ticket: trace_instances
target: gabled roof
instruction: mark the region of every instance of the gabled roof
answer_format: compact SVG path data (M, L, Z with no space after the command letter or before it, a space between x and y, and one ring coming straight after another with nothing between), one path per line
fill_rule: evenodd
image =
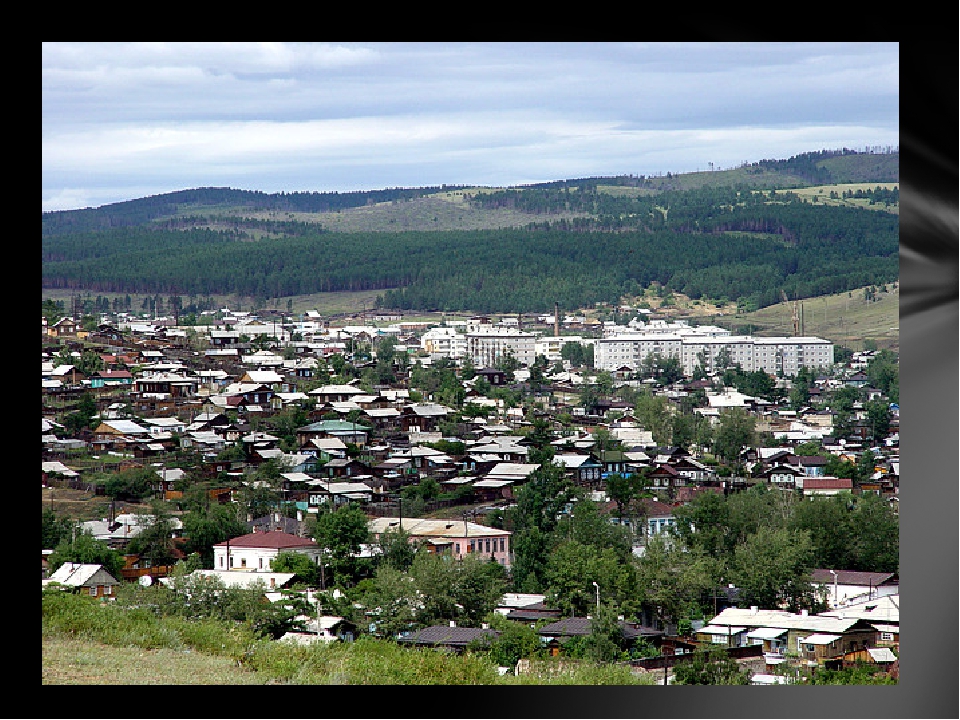
M276 531L254 532L215 544L214 547L225 547L229 544L230 548L259 548L280 550L292 548L304 548L317 547L317 543L310 539Z
M95 579L106 584L119 584L118 580L105 570L101 564L86 564L67 562L62 565L49 577L48 581L76 587L82 586Z
M397 639L401 642L419 645L442 646L464 646L477 639L483 637L495 638L501 634L497 631L487 628L457 627L442 626L430 626Z
M852 585L877 587L892 580L896 577L895 573L866 572L843 570L836 570L836 582L841 585ZM816 583L833 583L835 578L829 569L818 568L811 571L811 580Z

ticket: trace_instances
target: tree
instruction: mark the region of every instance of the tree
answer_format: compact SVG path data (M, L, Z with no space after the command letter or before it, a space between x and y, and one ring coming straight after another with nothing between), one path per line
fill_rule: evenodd
M654 610L661 621L679 624L686 618L701 616L701 599L716 587L721 565L717 560L709 557L700 549L688 550L661 535L656 535L647 542L643 556L637 560L637 570L638 584L645 606Z
M674 683L681 685L750 685L752 675L748 669L742 667L721 648L710 648L706 650L699 650L694 653L691 659L677 663L674 668Z
M508 620L499 614L492 614L490 627L499 632L498 636L492 640L487 648L490 660L499 666L514 668L520 659L528 659L541 654L542 645L540 637L533 628L525 624Z
M247 528L237 515L237 506L214 504L208 502L203 506L199 506L187 512L182 518L186 543L185 548L188 553L195 553L199 555L205 568L212 569L214 561L213 546L226 540L246 534Z
M378 541L380 551L379 556L380 564L390 566L397 570L404 572L410 568L417 551L415 546L411 544L409 534L399 527L395 529L388 529L380 534Z
M63 423L67 431L74 436L87 429L92 429L96 426L97 420L95 420L98 410L96 401L94 395L90 392L84 392L81 396L74 411L65 416Z
M155 499L150 504L150 511L142 515L142 530L131 539L128 545L129 552L149 561L155 566L172 565L177 559L176 545L173 538L174 530L173 516L167 503Z
M459 617L472 626L478 626L484 618L495 610L508 586L506 570L501 564L477 554L466 556L455 562L455 571L453 593L459 607Z
M875 442L882 440L889 435L892 413L887 401L880 399L877 399L866 402L865 408L870 429L870 437Z
M746 605L755 605L767 609L777 609L784 602L790 612L797 612L804 609L816 612L821 609L810 581L810 573L813 563L813 545L807 532L761 526L737 545L728 577L741 590L741 601Z
M98 540L87 530L77 531L76 537L70 538L63 538L53 551L48 559L48 566L51 573L55 571L66 562L85 564L100 564L112 575L119 580L124 563L120 553L110 548L105 542Z
M52 549L59 545L61 541L70 539L74 528L74 521L67 517L61 517L57 515L55 511L50 508L42 508L42 549Z
M117 500L125 500L140 501L154 494L156 485L160 480L155 471L147 468L132 468L117 472L110 476L104 484L104 489L107 495Z
M328 551L334 573L335 582L353 584L360 566L358 559L362 546L369 541L370 534L365 513L354 502L342 506L331 512L322 513L317 517L313 534L320 547Z
M855 497L851 521L854 532L853 542L855 569L874 572L899 572L899 519L886 500L876 494L864 494Z
M272 572L295 573L294 582L312 587L316 587L319 583L320 572L318 566L306 554L290 551L280 551L270 563L270 568Z
M721 410L719 425L714 443L714 448L717 455L730 465L738 464L740 455L744 448L751 446L756 443L755 418L742 408L734 407Z
M602 605L592 613L589 633L582 641L583 658L599 663L613 662L622 658L625 654L622 648L623 640L623 629L618 618L616 609L609 605Z

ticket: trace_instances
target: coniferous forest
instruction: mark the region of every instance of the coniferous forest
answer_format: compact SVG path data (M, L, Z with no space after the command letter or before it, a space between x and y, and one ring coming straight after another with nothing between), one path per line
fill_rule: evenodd
M227 294L271 298L335 291L379 291L379 306L399 309L486 312L549 311L557 303L570 308L617 301L655 283L693 298L740 300L759 308L779 302L784 291L792 298L805 298L898 280L899 223L897 191L879 187L833 193L838 199L857 198L861 205L817 202L797 190L811 184L849 181L884 182L898 179L898 154L868 155L871 165L854 153L812 153L785 161L762 161L735 174L713 173L708 184L685 182L685 176L596 178L486 191L461 189L472 208L493 212L507 208L534 218L522 226L494 230L330 231L309 220L307 213L330 213L382 203L407 202L450 190L451 186L349 193L266 193L206 187L85 210L42 214L42 287L100 292L196 295ZM855 159L855 176L845 177L838 162Z

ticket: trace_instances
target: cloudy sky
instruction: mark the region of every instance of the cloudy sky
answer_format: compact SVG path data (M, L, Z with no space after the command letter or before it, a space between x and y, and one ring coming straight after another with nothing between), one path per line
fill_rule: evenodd
M726 168L767 158L785 158L811 150L899 145L899 43L426 43L42 43L42 210L90 207L188 188L216 185L267 192L346 191L447 184L502 186L598 175L667 173Z

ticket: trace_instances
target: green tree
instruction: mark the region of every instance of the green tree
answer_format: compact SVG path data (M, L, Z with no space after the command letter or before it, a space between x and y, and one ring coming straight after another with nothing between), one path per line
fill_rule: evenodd
M489 654L490 660L499 666L514 668L520 659L530 659L541 654L542 643L538 634L533 628L525 624L507 620L502 615L496 614L491 617L490 627L499 632L498 636L491 641L487 649Z
M59 545L61 541L71 539L74 528L74 521L67 517L58 516L56 512L50 508L42 508L42 549L52 549Z
M99 421L95 419L98 413L97 404L94 395L90 392L84 392L81 396L74 411L65 416L63 423L67 431L72 435L77 435L82 431L88 429L93 429Z
M772 529L762 525L758 530L739 543L735 550L728 578L741 590L741 601L746 605L755 605L767 609L777 609L784 602L790 612L798 612L803 609L815 611L821 610L809 577L813 562L813 545L807 532L784 529Z
M142 559L149 560L154 566L171 565L177 560L176 544L174 540L174 519L169 505L162 501L155 499L150 504L149 512L142 514L141 531L130 540L127 547L130 553L140 555Z
M644 605L653 610L661 621L679 625L685 618L701 616L702 598L716 587L721 565L717 560L709 557L700 549L688 550L663 535L656 535L647 541L643 555L637 562L638 585L642 593Z
M709 648L694 652L692 657L676 664L674 668L674 683L680 685L750 685L752 675L748 669L742 667L721 648Z
M719 424L714 442L715 453L729 465L739 464L740 454L746 448L756 444L755 418L742 408L735 407L721 410Z
M205 492L203 496L207 499L206 503L189 511L182 516L182 520L187 553L198 553L205 568L212 569L214 561L214 545L247 533L247 528L238 515L236 505L210 504Z
M313 534L320 547L328 551L335 582L345 584L354 584L361 565L358 558L363 545L369 542L370 534L365 513L356 503L350 503L341 506L333 511L320 514L317 518Z
M892 415L892 412L889 406L889 402L881 399L877 399L866 402L865 406L870 432L870 437L875 443L884 439L889 435Z
M453 593L459 607L459 616L470 626L478 626L484 618L495 610L508 586L507 572L503 566L478 554L465 556L454 563L455 573Z
M48 559L49 572L53 573L66 562L85 564L100 564L112 575L118 579L122 577L121 573L124 563L120 553L110 548L105 542L98 540L87 530L78 531L75 537L63 538L53 551Z
M395 529L388 529L381 533L377 542L380 549L379 557L381 565L388 565L402 572L407 571L411 566L417 551L416 547L410 542L410 534L399 527Z
M320 574L318 565L305 554L291 551L281 551L270 562L270 568L272 572L292 573L296 574L293 582L311 587L315 587L319 585Z
M111 475L104 484L104 489L107 495L116 500L125 500L140 501L153 495L159 482L159 477L156 472L148 468L132 468L119 471Z
M853 545L855 561L854 569L873 572L899 572L899 518L884 498L874 494L864 494L855 497L851 520L854 531Z

